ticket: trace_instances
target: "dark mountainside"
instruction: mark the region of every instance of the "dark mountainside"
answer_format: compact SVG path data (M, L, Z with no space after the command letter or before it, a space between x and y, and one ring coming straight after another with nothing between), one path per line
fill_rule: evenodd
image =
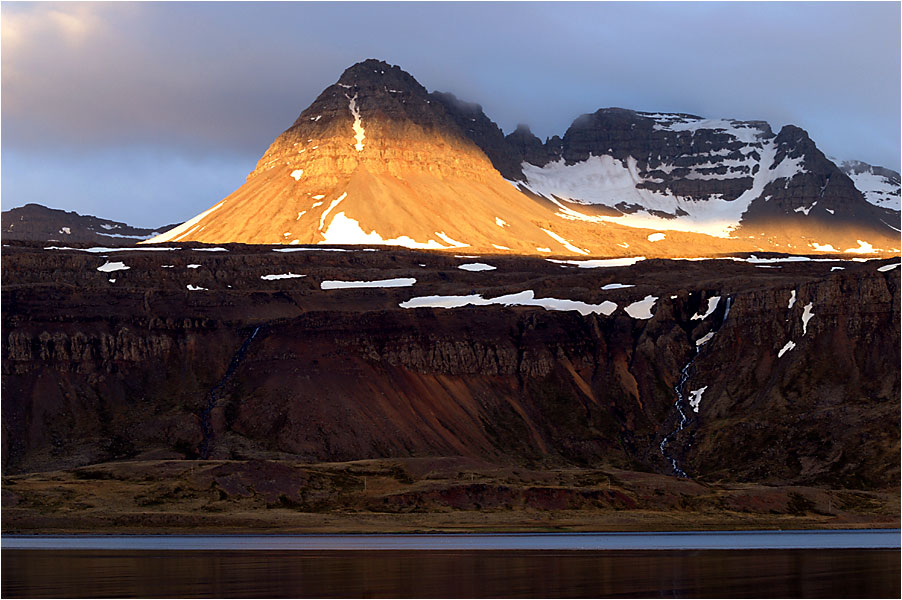
M256 497L266 506L326 515L343 507L390 514L520 506L539 511L582 510L588 522L626 509L755 520L772 513L848 523L849 514L881 514L890 519L899 475L899 270L886 261L766 262L645 260L631 266L592 269L522 257L482 257L497 270L471 273L457 267L473 259L402 250L274 252L271 248L234 245L224 251L112 252L47 251L18 245L3 253L3 443L4 507L5 528L70 527L76 515L87 524L120 500L105 499L105 479L134 490L127 498L155 497L142 481L156 481L160 497L151 505L129 500L121 518L136 527L180 527L195 520L153 521L183 500L198 510L234 511ZM596 304L608 299L619 306L610 316L529 307L403 308L399 304L417 296L479 294L491 298L533 289L537 298L565 298ZM347 468L389 473L396 487L341 492ZM55 516L60 498L37 473L62 470L55 481L93 509L78 509L67 519ZM415 277L413 288L320 289L324 280L363 281ZM169 477L197 460L201 468L215 468L206 484ZM656 297L650 319L632 318L624 308L650 295ZM684 472L701 487L686 497L675 473ZM419 461L438 457L459 461L433 472ZM361 460L390 461L377 468L335 466ZM98 496L85 497L84 478L99 480ZM567 472L568 480L551 485L544 478ZM649 488L643 493L632 483L641 473ZM827 509L853 493L842 511ZM111 462L107 472L79 470ZM257 481L270 468L285 475ZM307 481L329 471L328 484ZM613 282L636 287L601 290ZM278 279L265 277L290 273L304 277ZM116 261L118 271L97 270Z
M25 204L27 205L2 212L2 240L7 241L41 241L67 243L89 243L107 246L131 246L138 242L170 229L176 225L168 225L153 229L132 227L124 223L80 214L74 212L48 208L37 204Z

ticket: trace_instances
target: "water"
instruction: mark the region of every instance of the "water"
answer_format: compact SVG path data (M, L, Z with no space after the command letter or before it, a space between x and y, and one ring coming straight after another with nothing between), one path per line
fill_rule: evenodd
M666 449L672 438L684 430L689 424L689 418L683 409L684 401L684 389L691 375L690 369L705 345L696 345L695 353L686 365L681 369L679 381L674 388L677 398L674 404L680 416L680 421L677 429L664 436L659 445L660 452L670 463L675 474L682 478L688 478L686 472L680 468L675 457ZM726 322L729 314L733 298L729 295L726 299L724 312L719 325L709 332L709 336L718 332Z
M683 478L688 478L687 474L678 465L676 458L667 452L666 448L671 439L686 428L689 420L682 406L684 402L683 389L690 376L689 370L702 349L698 346L695 353L688 363L683 367L680 373L680 378L677 384L674 388L677 398L674 405L678 412L680 417L680 421L677 429L666 435L658 445L663 456L670 461L673 470L676 475Z
M841 549L883 549L900 547L900 529L877 529L871 530L728 531L696 532L465 534L412 534L402 535L380 534L322 535L126 535L72 536L25 536L7 535L2 538L2 549L113 550L438 550L666 550Z
M2 597L621 597L900 597L899 530L830 532L731 532L652 534L439 535L245 536L93 536L89 537L7 536L2 537ZM660 549L676 547L742 547L746 549ZM547 549L557 546L586 550ZM825 549L817 544L845 546Z
M25 597L483 597L853 597L858 598L899 597L899 551L890 550L571 551L495 550L447 551L295 551L273 550L249 551L190 551L2 550L2 597Z

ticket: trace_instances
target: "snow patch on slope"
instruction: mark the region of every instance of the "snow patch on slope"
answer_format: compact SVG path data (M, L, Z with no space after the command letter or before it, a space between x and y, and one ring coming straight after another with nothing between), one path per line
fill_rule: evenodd
M510 182L516 187L523 186L558 206L557 216L566 219L593 222L613 222L632 227L697 232L719 237L729 237L753 200L759 198L768 184L780 178L790 178L805 171L802 166L803 157L784 158L778 165L772 166L778 150L772 140L762 143L758 139L759 129L734 127L727 131L743 142L753 143L761 158L755 161L750 152L741 164L752 170L757 166L758 170L751 178L753 184L734 201L726 201L716 194L702 201L643 188L639 185L648 181L660 181L640 174L637 160L631 156L622 161L609 155L591 156L584 161L568 165L561 159L541 167L524 162L521 166L527 182ZM614 216L585 214L561 203L557 198L563 198L577 204L589 205L598 204L614 207L621 203L642 206L636 213ZM695 121L691 126L698 129L713 128L714 121ZM655 215L654 210L674 215L687 214L674 218L665 218ZM672 126L689 128L689 124L676 124ZM711 163L712 168L723 163Z
M721 298L721 296L713 296L708 299L708 304L706 312L703 314L698 313L692 316L689 320L704 320L713 313L716 309Z
M368 233L364 232L357 220L346 216L344 212L339 212L332 219L327 229L323 232L324 240L320 244L354 245L367 244L379 244L405 247L415 249L448 249L461 246L445 246L436 241L431 239L426 242L419 242L407 236L401 236L396 238L386 239L373 230Z
M812 311L813 304L814 303L810 302L805 305L803 310L803 314L801 318L803 327L803 335L807 334L807 328L809 320L815 315Z
M354 118L353 129L355 133L355 149L360 153L364 148L365 131L362 122L359 111L356 104L357 94L355 94L353 98L347 96L349 99L349 108Z
M755 143L759 141L759 137L763 132L755 127L730 119L702 119L672 115L654 115L642 114L642 116L650 116L656 119L655 130L676 132L687 131L694 133L699 130L715 130L731 135L739 141L746 143Z
M795 348L796 344L792 341L788 341L778 353L777 355L779 359L780 358L787 352Z
M183 237L195 229L202 220L217 209L223 206L224 200L209 209L180 225L155 237L139 242L140 244L157 243L161 243L176 239Z
M817 251L822 252L840 252L831 244L820 244L816 242L811 242L809 245Z
M857 248L851 248L844 251L846 253L855 253L864 254L875 253L877 252L871 244L865 241L860 240L856 240L859 245Z
M570 265L582 268L605 268L625 266L630 266L645 259L644 255L638 257L629 257L605 259L575 260L544 259L550 262L558 264ZM543 251L546 249L538 249L537 250Z
M486 271L495 270L496 267L488 264L482 263L466 263L458 266L459 269L472 272Z
M469 247L471 245L461 242L459 242L451 238L443 232L435 232L437 236L450 245L450 247L457 248Z
M851 178L855 186L864 196L865 200L877 206L898 211L902 208L900 201L900 185L883 176L879 175L869 169L858 173L846 171L847 175Z
M557 234L546 229L542 229L545 233L564 246L568 250L575 253L579 254L588 255L589 253L587 250L581 249L575 246L567 240Z
M411 287L418 281L414 278L395 278L391 279L368 281L352 281L328 280L321 282L321 289L325 290L338 289L373 288Z
M322 231L324 224L325 219L330 212L343 200L347 197L347 193L345 192L335 200L332 201L329 206L322 214L320 219L319 230Z
M294 274L289 272L284 274L274 274L264 275L260 277L263 280L278 280L285 279L307 277L303 274Z
M110 272L131 269L122 262L111 262L107 261L106 263L97 268L97 270L106 273Z
M703 345L709 341L714 337L714 333L713 331L706 334L695 342L696 346L699 347Z
M690 391L689 404L695 413L699 413L699 408L702 397L702 395L708 386L705 386L699 389Z
M639 301L635 302L624 308L625 311L631 318L644 320L651 319L653 315L651 309L659 298L648 294L645 298Z
M433 296L415 297L398 305L403 308L458 308L471 305L476 306L501 305L506 306L524 306L541 307L547 310L566 311L574 310L585 316L589 314L600 314L608 316L616 310L618 304L608 301L604 301L599 304L591 304L575 300L552 298L535 298L534 290L525 291L489 299L484 298L478 294L463 296Z

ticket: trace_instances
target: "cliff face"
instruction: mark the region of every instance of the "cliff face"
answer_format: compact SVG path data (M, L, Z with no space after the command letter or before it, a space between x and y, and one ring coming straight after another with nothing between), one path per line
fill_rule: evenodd
M422 456L461 456L519 465L609 465L717 480L874 487L889 486L898 479L899 341L899 268L879 271L880 261L757 263L726 261L641 261L633 266L592 269L528 258L482 257L497 268L489 274L458 269L472 259L407 251L274 253L272 249L231 247L226 251L121 252L102 257L92 253L12 249L3 255L3 456L5 473L45 470L124 458L296 458L313 461ZM618 304L610 314L511 306L405 309L398 305L413 297L479 295L492 298L533 290L535 297ZM412 288L320 289L325 280L366 281L415 278ZM648 319L633 305L653 295ZM97 271L112 261L129 269ZM281 273L304 277L264 279Z

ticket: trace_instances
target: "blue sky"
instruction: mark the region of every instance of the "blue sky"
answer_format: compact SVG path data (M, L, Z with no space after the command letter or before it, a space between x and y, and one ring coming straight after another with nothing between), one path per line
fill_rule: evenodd
M769 121L776 129L789 122L805 128L825 154L900 169L900 3L894 2L776 3L651 3L438 3L214 3L1 3L2 24L2 209L33 202L151 227L182 221L208 208L241 184L265 149L347 66L369 57L400 65L430 90L451 91L464 100L478 102L506 133L523 121L540 137L563 133L576 116L609 106Z

